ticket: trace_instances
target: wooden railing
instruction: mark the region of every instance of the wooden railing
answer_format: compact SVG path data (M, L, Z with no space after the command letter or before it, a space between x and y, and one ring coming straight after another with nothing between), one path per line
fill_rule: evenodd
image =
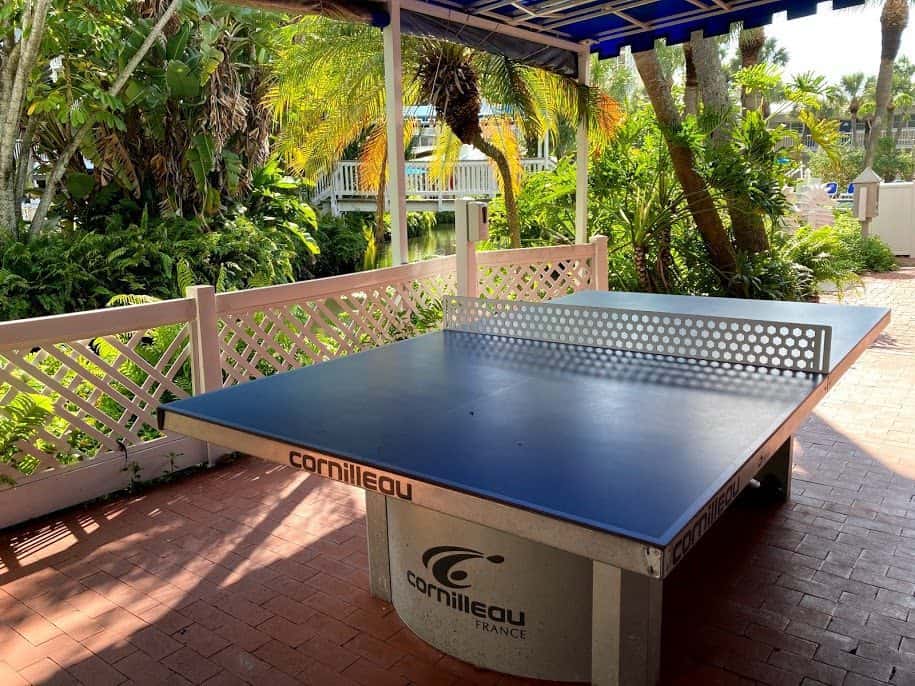
M215 458L215 448L182 437L165 435L157 430L155 412L160 403L292 369L415 335L440 326L442 298L456 292L457 264L454 256L384 269L229 293L216 293L211 286L193 286L185 299L0 323L0 498L0 528L51 512ZM475 263L477 292L485 297L543 300L585 289L607 289L607 242L598 236L591 244L477 253ZM9 421L11 411L18 413L21 429L11 442Z
M406 196L421 199L452 199L463 196L494 197L498 192L498 183L489 161L466 160L456 163L447 181L443 184L437 179L432 162L411 160L406 162ZM362 178L359 161L344 161L337 164L333 171L317 178L312 198L314 203L335 202L347 199L372 198L376 195L374 183ZM530 173L553 168L554 163L547 159L523 159L522 165L525 172Z

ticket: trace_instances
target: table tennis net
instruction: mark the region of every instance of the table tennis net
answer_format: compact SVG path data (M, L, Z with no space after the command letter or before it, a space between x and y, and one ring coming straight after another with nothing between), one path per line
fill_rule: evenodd
M444 326L446 330L530 340L711 361L828 374L832 328L827 325L757 320L707 315L686 314L535 302L481 299L453 296L444 300Z

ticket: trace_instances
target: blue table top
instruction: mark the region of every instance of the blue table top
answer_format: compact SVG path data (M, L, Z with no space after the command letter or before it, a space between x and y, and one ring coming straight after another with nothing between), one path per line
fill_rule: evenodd
M656 356L445 331L432 334L166 405L166 410L331 455L657 545L667 545L687 519L700 510L710 490L724 484L826 378L822 375L759 369L741 369ZM566 303L830 324L834 327L832 370L885 318L888 310L812 304L756 302L634 294L584 292L562 300Z

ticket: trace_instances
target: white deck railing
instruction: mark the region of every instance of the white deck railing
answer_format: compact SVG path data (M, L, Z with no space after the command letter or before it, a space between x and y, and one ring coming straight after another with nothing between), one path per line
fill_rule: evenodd
M896 147L902 150L910 150L915 148L915 128L907 127L900 130L897 138L895 128L893 131L893 136L896 140ZM803 134L802 139L802 143L807 149L814 150L818 149L818 145L810 134ZM866 133L863 128L859 128L856 139L856 146L862 149L865 145L866 137ZM851 145L851 132L839 132L839 142L844 145ZM789 147L794 144L794 139L790 137L785 137L779 141L779 145Z
M0 446L0 523L3 527L122 489L132 482L148 480L208 460L208 446L187 438L164 435L156 429L156 409L161 402L227 386L395 341L440 326L442 298L456 292L457 260L452 256L390 268L289 284L217 294L211 286L194 286L185 299L0 323L0 408L23 407L32 417L14 443ZM592 288L607 289L607 239L598 238L590 244L477 253L475 263L477 291L486 297L540 300Z
M498 193L498 183L489 161L464 160L456 163L447 182L442 184L435 178L433 162L415 160L406 161L406 196L426 200L452 199L464 196L493 197ZM314 203L335 202L342 200L375 198L376 193L374 183L362 178L359 161L342 161L337 164L333 171L318 177L312 197ZM553 168L554 164L550 159L523 159L522 165L525 172L530 173Z

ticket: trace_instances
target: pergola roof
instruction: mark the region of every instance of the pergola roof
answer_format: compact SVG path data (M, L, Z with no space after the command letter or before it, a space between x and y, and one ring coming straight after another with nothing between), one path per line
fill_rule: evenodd
M817 2L810 0L617 0L608 2L604 0L420 0L410 4L412 10L417 5L431 5L454 10L509 26L519 27L541 35L577 43L588 42L590 50L604 57L616 56L625 45L636 52L650 49L656 40L663 39L669 44L678 44L687 41L692 31L701 30L707 36L727 34L734 23L739 22L747 29L771 23L773 14L786 10L790 19L816 13ZM837 9L862 4L863 0L833 0L832 6Z
M815 0L403 0L400 4L404 32L447 39L499 53L574 76L577 70L574 54L585 48L603 58L617 56L625 46L636 52L650 49L659 38L670 45L686 42L693 31L702 31L706 37L727 34L738 22L746 29L770 24L773 14L786 11L790 19L814 14L818 8ZM381 28L388 23L387 3L371 0L248 0L248 4L369 22ZM832 8L841 9L862 4L865 0L832 0Z

